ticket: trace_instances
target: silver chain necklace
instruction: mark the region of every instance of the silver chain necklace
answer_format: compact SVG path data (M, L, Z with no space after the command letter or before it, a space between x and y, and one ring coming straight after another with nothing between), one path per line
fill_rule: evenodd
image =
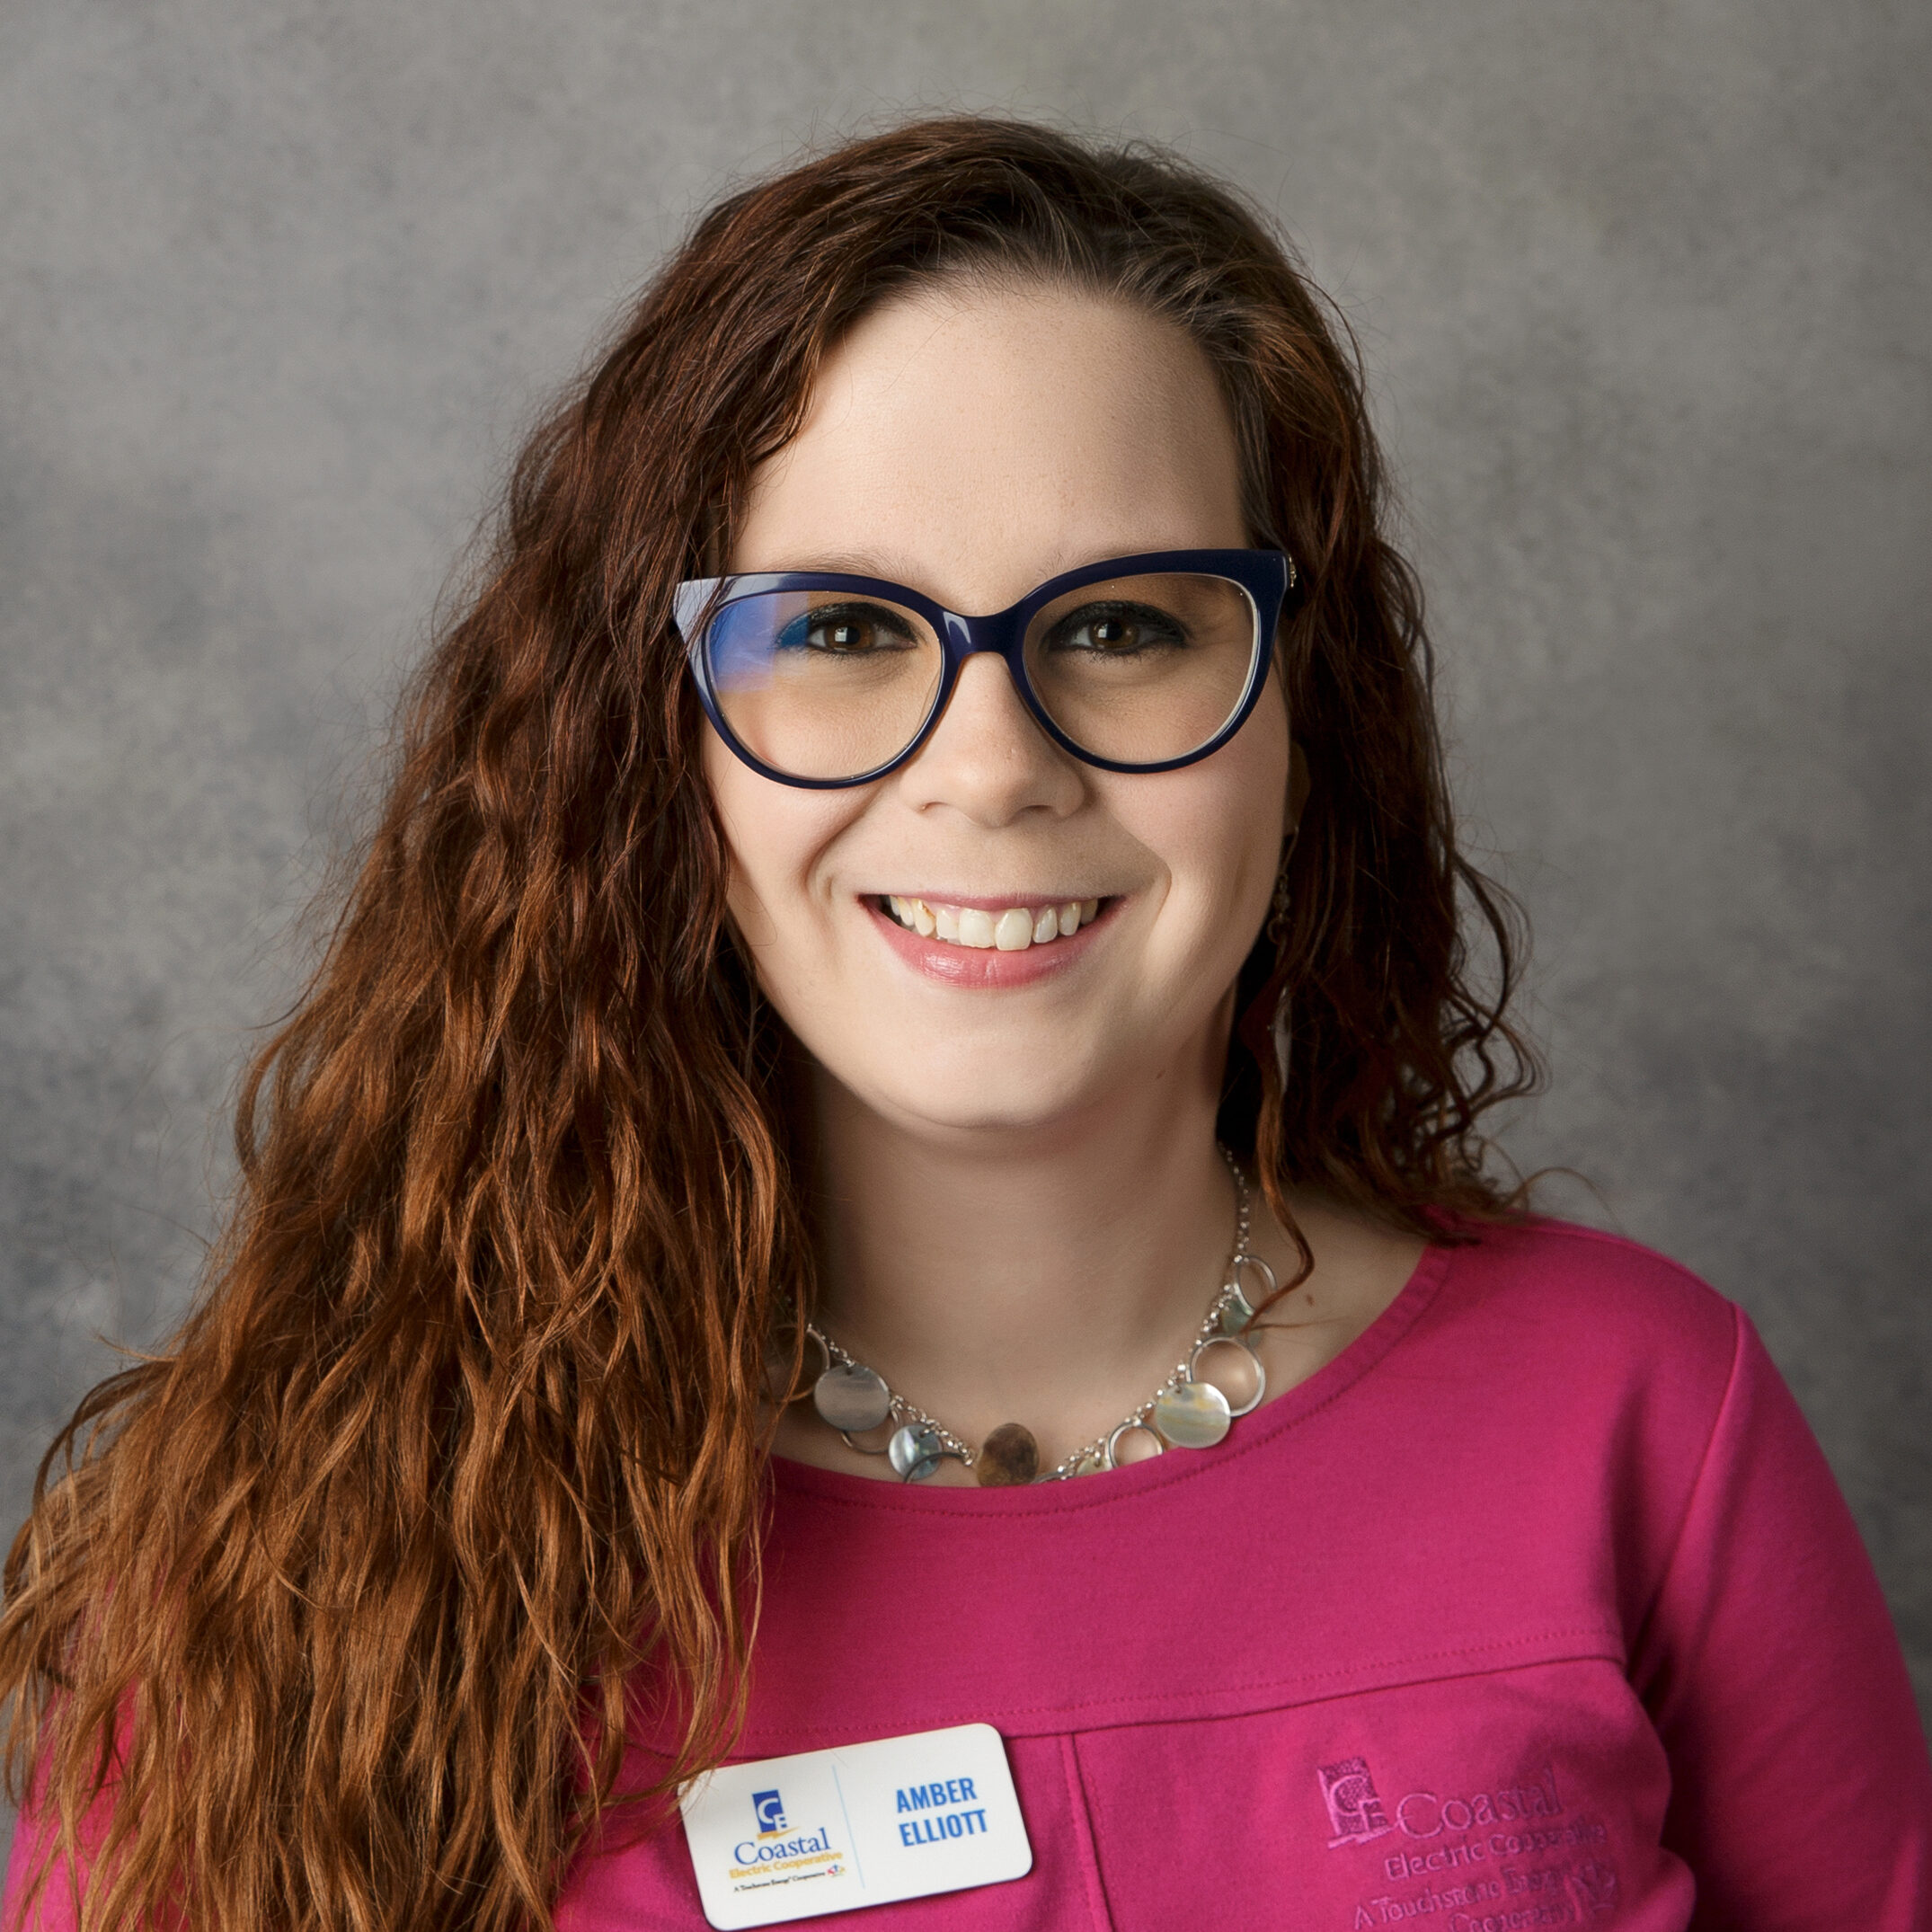
M906 1482L926 1482L949 1457L973 1470L982 1487L1068 1479L1146 1459L1170 1448L1202 1449L1221 1441L1235 1420L1254 1411L1265 1396L1266 1374L1246 1335L1258 1307L1277 1290L1276 1278L1266 1263L1249 1251L1250 1190L1233 1156L1220 1148L1236 1189L1236 1231L1227 1271L1185 1355L1151 1396L1111 1429L1041 1475L1036 1439L1023 1423L1006 1422L995 1429L977 1449L891 1387L878 1372L860 1362L814 1324L806 1323L805 1336L822 1352L826 1364L811 1387L817 1414L857 1453L885 1456ZM1231 1351L1219 1366L1234 1366L1249 1390L1237 1403L1201 1372L1216 1351ZM1251 1276L1263 1284L1259 1297L1252 1298L1243 1282ZM891 1422L892 1431L882 1445L854 1439L876 1436Z

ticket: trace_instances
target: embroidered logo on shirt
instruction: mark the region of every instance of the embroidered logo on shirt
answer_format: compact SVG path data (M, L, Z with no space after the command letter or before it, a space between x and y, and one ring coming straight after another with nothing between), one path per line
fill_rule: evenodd
M1601 1825L1591 1821L1553 1826L1542 1821L1561 1820L1565 1812L1553 1764L1509 1786L1446 1796L1429 1789L1415 1789L1387 1803L1379 1796L1366 1758L1355 1757L1319 1768L1318 1777L1332 1830L1329 1849L1360 1845L1396 1830L1407 1839L1445 1842L1493 1827L1504 1827L1488 1842L1496 1855L1521 1855L1563 1844L1591 1842L1601 1836ZM1389 1860L1390 1876L1405 1875L1395 1867L1414 1862L1415 1855L1398 1854ZM1458 1851L1451 1862L1467 1862L1470 1853ZM1438 1870L1447 1854L1431 1854Z
M1358 1756L1318 1768L1320 1786L1334 1836L1328 1840L1330 1849L1372 1840L1393 1829L1384 1811L1366 1759Z
M767 1838L783 1835L788 1829L780 1793L776 1789L751 1794L751 1802L759 1838Z

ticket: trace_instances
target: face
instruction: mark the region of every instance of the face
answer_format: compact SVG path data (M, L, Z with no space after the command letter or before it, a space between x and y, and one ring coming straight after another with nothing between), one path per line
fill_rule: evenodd
M1273 682L1238 733L1210 757L1170 773L1116 774L1088 767L1040 731L997 655L967 660L945 714L914 759L873 784L823 792L788 786L754 774L706 726L705 770L734 858L730 905L769 998L820 1068L861 1103L908 1129L946 1131L1051 1128L1174 1081L1219 1081L1235 978L1265 915L1284 836L1289 749L1286 708ZM1208 360L1183 332L1133 308L1066 290L961 288L928 290L872 312L828 359L799 435L758 474L730 570L832 569L900 581L967 614L1001 610L1053 574L1128 553L1246 546L1234 426Z

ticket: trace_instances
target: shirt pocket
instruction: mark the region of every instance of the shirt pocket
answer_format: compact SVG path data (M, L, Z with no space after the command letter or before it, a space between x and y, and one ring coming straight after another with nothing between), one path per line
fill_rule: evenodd
M1617 1665L1591 1657L1396 1682L1342 1697L1240 1715L1084 1731L1075 1738L1076 1758L1109 1917L1120 1932L1170 1932L1176 1927L1328 1928L1357 1932L1422 1919L1445 1932L1525 1932L1533 1927L1579 1926L1684 1932L1695 1892L1688 1871L1659 1844L1671 1786L1662 1743Z

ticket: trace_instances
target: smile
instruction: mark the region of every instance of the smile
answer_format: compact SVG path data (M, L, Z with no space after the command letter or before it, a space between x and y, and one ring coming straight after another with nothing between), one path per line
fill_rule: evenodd
M1099 899L1074 900L1040 905L1022 903L1002 908L962 906L893 894L882 897L880 907L897 925L917 935L968 949L1019 952L1073 935L1096 917L1102 902Z

